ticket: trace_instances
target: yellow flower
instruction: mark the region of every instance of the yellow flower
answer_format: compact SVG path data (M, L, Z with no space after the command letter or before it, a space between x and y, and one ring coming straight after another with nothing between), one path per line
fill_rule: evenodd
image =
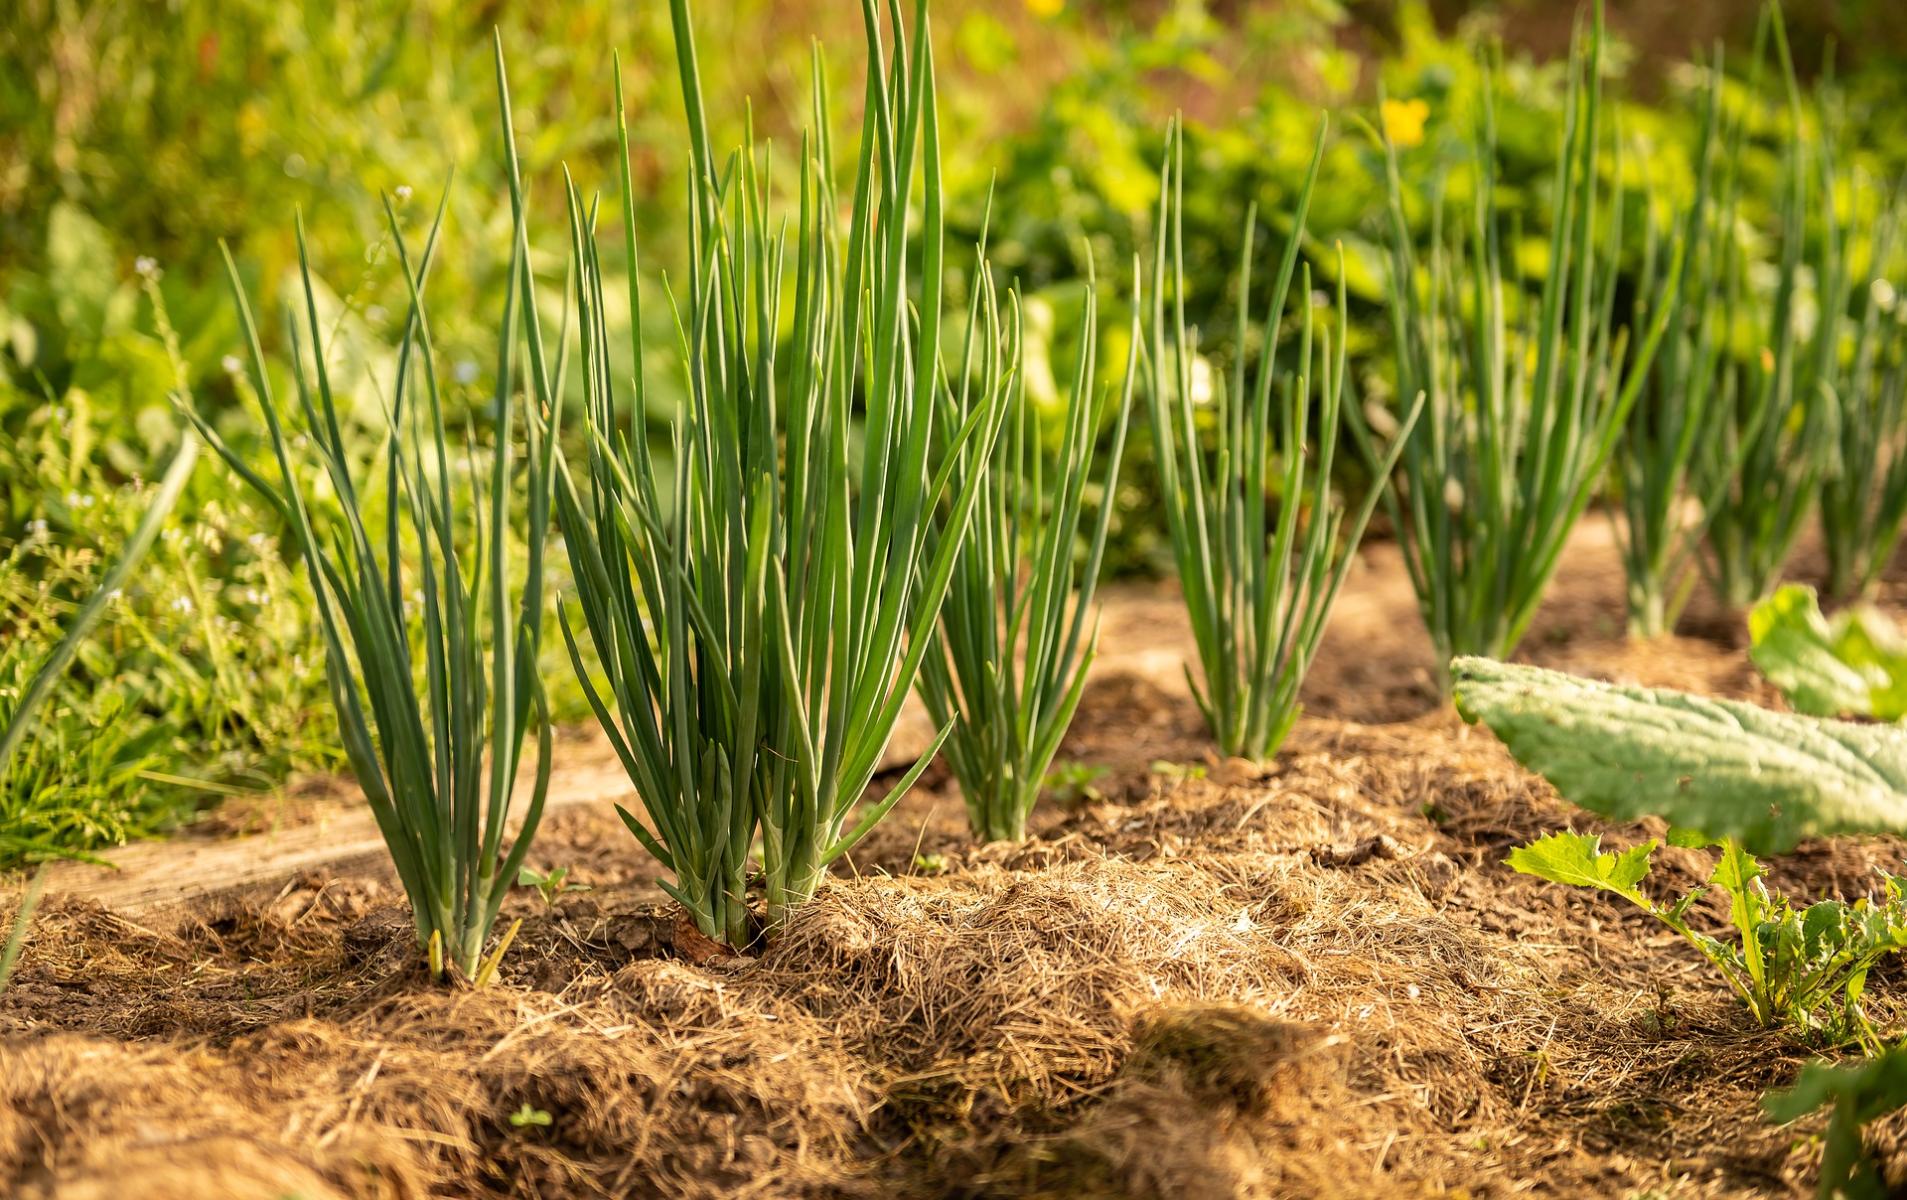
M1028 12L1037 17L1049 19L1059 16L1065 7L1065 0L1025 0L1025 6Z
M1417 146L1423 142L1425 126L1429 113L1429 106L1424 100L1414 98L1402 101L1387 99L1382 102L1380 114L1384 135L1391 144L1401 149Z

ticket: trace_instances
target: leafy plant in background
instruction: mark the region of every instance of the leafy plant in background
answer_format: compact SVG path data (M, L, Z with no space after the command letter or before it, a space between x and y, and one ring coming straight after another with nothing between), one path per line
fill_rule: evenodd
M320 661L305 626L312 609L270 535L253 531L265 514L222 472L192 474L177 503L195 513L191 524L165 530L110 604L38 715L34 736L21 747L0 797L0 866L26 855L81 853L166 829L213 797L270 785L294 769L331 765L337 752L309 729L308 715L324 703ZM148 259L123 272L102 228L75 210L60 207L50 220L50 253L59 264L62 287L39 301L47 310L14 308L0 366L0 607L13 651L0 662L0 691L23 687L25 670L52 651L66 622L97 589L115 547L133 536L146 518L155 492L147 468L160 475L180 443L173 394L191 386L188 357L203 348L174 326L165 275ZM40 367L63 354L79 360L57 380ZM36 339L56 334L63 351Z
M740 948L755 936L746 888L756 834L770 930L813 894L830 862L850 850L909 789L948 733L879 802L856 811L926 654L972 515L987 493L980 473L951 482L962 457L990 459L1015 365L989 353L975 402L930 473L942 388L959 374L941 360L944 204L934 69L925 3L915 9L911 52L901 32L889 61L872 0L863 3L869 57L866 100L845 238L837 226L827 80L816 54L814 131L801 147L800 211L791 236L773 215L760 154L746 146L719 169L710 148L689 3L672 0L677 55L689 127L694 185L688 238L693 263L679 337L692 401L677 417L668 505L648 442L621 433L623 415L643 429L649 398L639 342L632 411L625 409L607 359L603 279L590 208L572 191L571 209L590 444L586 490L564 477L556 499L587 629L608 677L609 699L590 686L591 702L637 790L652 829L625 810L624 822L673 878L662 883L706 935ZM912 285L908 200L918 184L922 195L918 289ZM851 401L858 392L866 406L858 465L850 454ZM633 236L632 189L626 140L621 183L625 224Z
M1337 293L1338 338L1335 356L1328 328L1314 336L1314 303L1308 264L1299 279L1301 314L1298 350L1279 384L1276 340L1301 246L1310 193L1325 146L1322 128L1266 309L1265 345L1249 388L1242 354L1216 412L1218 453L1209 464L1200 447L1195 374L1197 336L1186 324L1183 234L1183 132L1176 122L1168 132L1166 166L1161 176L1148 349L1148 401L1162 501L1199 656L1203 686L1186 665L1187 682L1223 753L1264 760L1283 743L1299 713L1299 691L1382 489L1374 486L1361 506L1347 512L1332 493L1332 466L1345 404L1346 294L1340 260ZM1245 345L1255 213L1247 219L1240 260L1238 345ZM1406 415L1380 472L1394 465L1417 419L1422 397ZM1315 435L1308 429L1314 388L1320 415ZM1275 441L1271 417L1275 385L1281 394ZM1315 468L1306 461L1312 438L1319 447ZM1275 515L1268 500L1275 488L1278 499Z
M1907 639L1890 619L1873 608L1858 606L1839 611L1831 620L1822 614L1813 588L1789 583L1761 602L1749 614L1750 658L1765 677L1779 688L1798 711L1817 716L1862 716L1896 722L1907 716Z
M425 292L443 215L442 205L414 262L394 209L389 209L390 235L412 299L392 385L388 435L373 470L356 469L342 434L327 367L329 348L308 272L304 324L288 330L294 353L292 377L308 427L294 439L280 418L244 284L227 253L229 275L281 481L275 485L258 473L198 415L195 422L230 465L284 518L305 561L325 642L328 674L344 747L411 903L419 943L438 977L450 963L480 986L494 973L516 927L484 958L491 928L534 838L547 793L551 763L549 718L536 663L543 607L542 568L556 451L553 419L526 418L527 513L521 523L529 560L518 603L512 602L508 567L520 313L515 288L507 296L499 332L488 480L471 466L469 495L456 495ZM507 853L502 849L524 738L534 715L539 735L537 772L523 820ZM341 515L322 535L313 520L313 487L300 474L312 464L338 499ZM500 43L495 56L503 138L514 140ZM513 233L512 273L527 278L527 242L520 207ZM402 546L407 532L421 549L415 578L406 580ZM382 477L384 522L375 535L369 491ZM409 620L421 609L422 638L414 638ZM293 449L307 450L315 464L297 462ZM539 374L545 365L536 353L529 370Z
M972 416L995 404L999 386L1008 390L1006 427L989 457L968 448L953 460L952 486L958 493L977 486L983 496L957 557L931 650L922 660L917 689L935 725L949 729L942 749L961 789L974 835L984 841L1019 841L1082 695L1097 643L1097 624L1086 626L1109 532L1140 350L1136 307L1123 386L1097 401L1097 290L1089 284L1083 326L1085 340L1067 394L1062 436L1049 486L1036 406L1028 398L1022 369L1005 378L1001 367L1023 362L1018 309L1005 346L993 325L996 306L990 276L983 270L970 301L962 366L942 406L941 439L951 445ZM1109 417L1114 425L1109 459L1095 481L1096 438ZM1097 510L1081 562L1076 558L1090 490ZM976 352L994 361L976 363Z
M1668 271L1665 294L1631 356L1628 329L1617 329L1614 311L1623 235L1623 202L1619 191L1603 213L1602 82L1605 41L1600 3L1586 48L1572 48L1562 136L1551 192L1556 211L1540 290L1533 304L1516 289L1505 246L1517 243L1517 229L1505 230L1497 199L1497 137L1494 102L1487 88L1474 148L1474 200L1467 233L1443 229L1443 192L1434 195L1429 261L1420 264L1409 233L1396 147L1384 142L1390 213L1390 305L1399 397L1427 396L1424 420L1396 438L1404 447L1385 497L1439 664L1461 654L1508 655L1528 628L1570 532L1598 486L1664 335L1681 277L1679 255ZM1374 466L1373 436L1353 406L1353 426Z
M1882 1047L1860 1004L1870 970L1882 957L1907 947L1907 903L1901 879L1883 873L1881 900L1823 900L1801 909L1766 888L1760 863L1732 839L1723 839L1709 885L1695 888L1668 904L1657 903L1641 890L1657 843L1652 840L1620 853L1602 852L1599 836L1563 831L1514 849L1505 861L1514 870L1559 883L1605 890L1636 905L1695 947L1716 968L1759 1026L1785 1025L1805 1037L1835 1044L1852 1041L1873 1053ZM1712 886L1728 898L1730 915L1738 940L1726 943L1690 926L1689 913Z
M0 732L0 785L11 785L11 767L62 675L69 669L80 648L147 553L195 469L201 446L198 438L187 433L148 504L144 517L92 594L67 625L57 645L35 663L23 689L10 700ZM43 864L28 884L11 921L8 936L0 952L0 992L4 992L14 970L44 888L45 868ZM10 668L21 660L21 642L10 638L0 649Z

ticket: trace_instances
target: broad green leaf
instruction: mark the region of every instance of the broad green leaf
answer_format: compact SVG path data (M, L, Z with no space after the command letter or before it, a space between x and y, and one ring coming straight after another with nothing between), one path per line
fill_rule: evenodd
M1505 861L1514 870L1563 884L1598 888L1616 893L1646 907L1647 902L1636 886L1649 873L1651 856L1658 844L1652 840L1620 853L1600 851L1600 836L1561 831L1513 850Z
M1671 690L1609 685L1552 671L1477 658L1453 661L1457 707L1467 720L1486 723L1524 765L1547 778L1571 803L1620 820L1654 815L1717 838L1734 837L1756 854L1783 852L1806 836L1907 831L1907 730L1776 713L1740 702L1705 698Z
M1822 614L1813 588L1789 583L1754 608L1750 615L1751 659L1800 711L1818 716L1861 715L1892 721L1907 715L1907 641L1884 615L1861 606L1838 613L1831 621Z

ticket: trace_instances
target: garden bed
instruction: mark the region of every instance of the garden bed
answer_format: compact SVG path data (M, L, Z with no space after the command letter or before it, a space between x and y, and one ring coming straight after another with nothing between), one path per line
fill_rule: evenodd
M532 857L589 887L553 902L520 888L504 911L525 920L494 987L481 991L430 984L419 963L401 889L373 855L325 858L326 823L354 818L348 795L308 795L292 811L302 855L267 856L236 891L192 863L224 844L206 836L136 852L144 889L102 889L96 867L61 872L0 1009L0 1194L36 1197L146 1196L902 1196L1811 1195L1819 1123L1779 1129L1761 1118L1761 1095L1791 1080L1808 1050L1751 1024L1716 976L1680 941L1631 909L1512 873L1500 863L1512 845L1573 822L1626 845L1661 829L1597 826L1518 768L1496 742L1433 701L1427 651L1393 547L1376 546L1352 578L1307 689L1307 717L1271 767L1215 761L1179 671L1189 640L1176 598L1162 586L1111 589L1095 676L1060 759L1105 767L1089 793L1039 808L1028 844L971 847L952 781L932 772L782 937L757 958L710 957L699 938L680 935L641 850L581 779L618 793L589 738L558 743L573 802L552 809ZM1582 526L1527 649L1532 660L1591 674L1776 702L1748 668L1731 622L1698 613L1688 625L1713 636L1631 647L1621 639L1621 581L1606 521ZM1899 842L1849 839L1808 845L1771 865L1776 884L1806 896L1865 890L1870 868L1899 862ZM1900 967L1885 965L1870 987L1877 1022L1898 1024ZM1697 883L1702 856L1668 850L1656 887Z

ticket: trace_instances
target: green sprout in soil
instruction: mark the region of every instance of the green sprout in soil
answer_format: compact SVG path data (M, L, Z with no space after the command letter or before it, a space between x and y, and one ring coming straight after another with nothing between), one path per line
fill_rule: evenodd
M1734 839L1723 839L1709 885L1692 889L1670 904L1659 903L1640 890L1657 844L1653 840L1620 853L1602 852L1598 835L1558 832L1513 850L1506 861L1512 869L1555 882L1607 891L1636 905L1695 947L1717 970L1759 1026L1789 1028L1808 1040L1833 1045L1855 1042L1872 1054L1883 1048L1860 1003L1870 971L1880 959L1907 946L1907 903L1900 878L1884 874L1881 900L1823 900L1801 909L1767 889L1761 864ZM1727 943L1693 927L1690 912L1712 886L1727 898L1736 940Z
M571 871L569 867L555 867L545 873L525 865L518 870L517 885L535 888L547 906L553 905L561 896L590 890L587 885L568 882Z

